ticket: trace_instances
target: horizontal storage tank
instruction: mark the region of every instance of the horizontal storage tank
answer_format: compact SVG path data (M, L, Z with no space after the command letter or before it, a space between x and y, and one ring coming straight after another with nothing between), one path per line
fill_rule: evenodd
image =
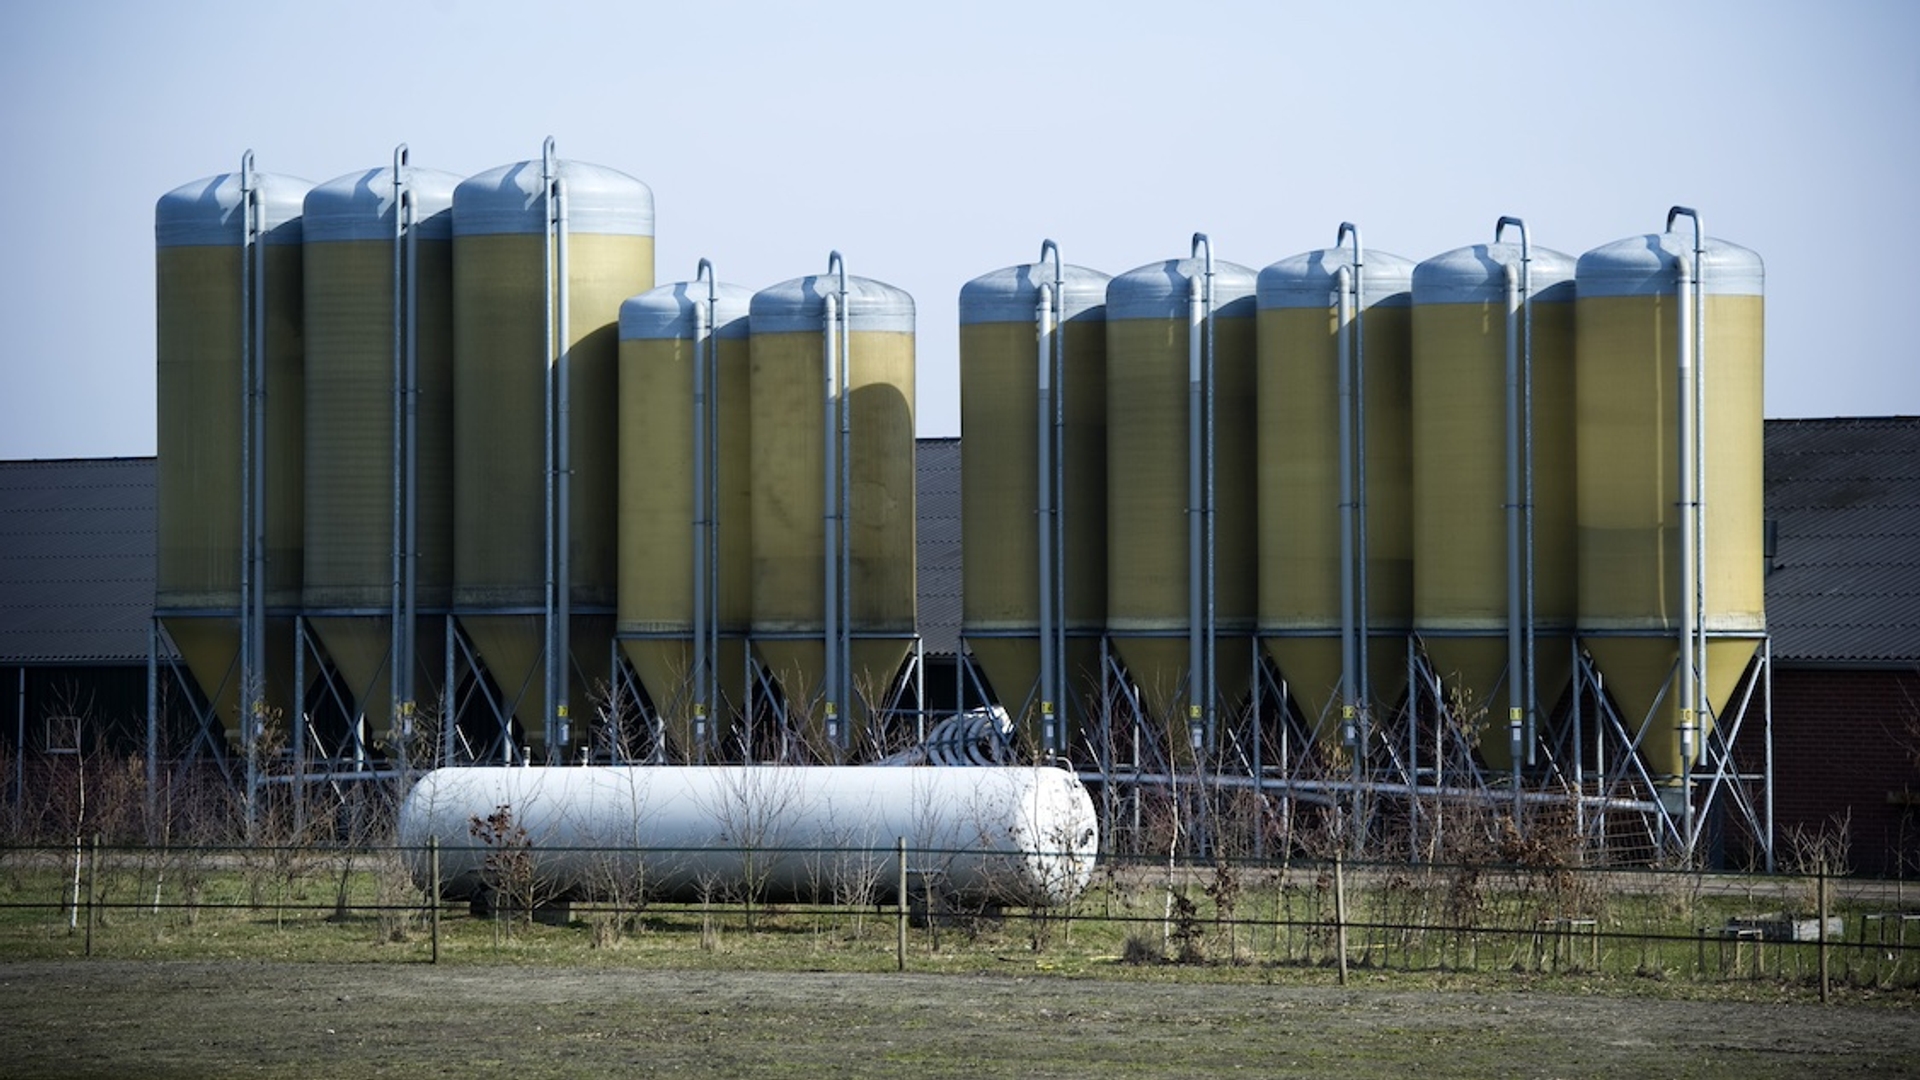
M1086 719L1083 705L1098 699L1100 644L1106 613L1106 472L1105 299L1109 276L1080 266L1059 266L1059 372L1051 319L1044 338L1035 317L1043 286L1053 292L1055 263L1012 266L980 276L963 285L959 298L962 455L963 598L963 637L1008 711L1019 715L1032 748L1047 746L1048 703L1041 701L1040 452L1044 438L1049 444L1050 520L1057 522L1059 580L1049 577L1067 639L1062 700L1050 705L1065 726L1054 733L1063 745ZM1041 382L1047 382L1048 406L1040 406Z
M572 609L561 631L571 639L570 686L560 680L555 697L572 701L583 716L590 686L607 682L617 594L617 408L618 314L622 301L653 287L653 199L645 184L618 171L573 161L536 159L507 165L470 177L456 188L453 203L454 291L455 606L459 621L522 725L527 743L545 749L549 722L557 735L567 718L546 716L545 635L550 576L565 576L551 602ZM549 420L569 430L552 449L557 479L549 503ZM554 568L548 562L549 527L567 539L554 544ZM549 209L564 222L549 245ZM548 200L548 173L559 183L561 198Z
M155 610L229 735L238 741L244 564L248 561L245 514L255 491L263 497L264 562L254 568L270 620L264 635L266 702L292 716L293 616L301 601L303 432L302 209L309 182L251 170L250 160L240 173L226 173L181 186L159 198L155 211L157 348L157 550ZM250 403L250 327L259 348L261 442L248 450L245 421ZM262 318L255 328L248 305Z
M1631 730L1640 731L1640 750L1656 779L1677 779L1693 765L1683 754L1681 698L1675 664L1682 654L1684 611L1681 497L1681 309L1682 262L1694 264L1694 239L1690 230L1632 237L1588 251L1577 263L1578 446L1579 632ZM1715 714L1723 710L1765 633L1762 454L1763 416L1764 268L1756 252L1709 237L1699 267L1703 320L1688 333L1705 345L1693 366L1705 395L1700 528L1705 546L1702 621L1706 638L1705 698Z
M824 472L827 437L826 301L841 307L839 275L797 278L756 292L750 302L750 410L752 533L752 629L754 649L783 690L793 716L805 716L813 746L824 751L827 706L859 725L866 719L856 699L849 711L827 698L827 486ZM851 639L845 676L853 699L885 695L916 634L914 380L915 307L909 294L876 280L845 277L848 357L844 378L846 454L837 456L847 485L845 574L839 584L848 604L841 625Z
M1343 519L1340 367L1341 329L1337 274L1345 268L1351 290L1355 255L1350 246L1312 251L1276 262L1261 271L1258 282L1258 376L1259 636L1303 716L1323 738L1337 737L1343 664ZM1389 710L1405 686L1405 636L1412 623L1411 423L1411 261L1384 251L1363 250L1357 305L1362 373L1349 387L1347 439L1358 444L1364 407L1365 453L1348 457L1356 499L1364 465L1369 687L1377 710ZM1359 521L1351 523L1356 625L1358 621Z
M1073 774L1054 768L977 768L748 766L439 769L422 776L399 810L397 835L417 885L432 888L427 843L438 840L442 897L463 898L486 894L488 849L474 840L468 824L507 810L513 827L524 830L538 889L548 899L591 899L621 894L679 903L748 895L773 903L890 902L897 897L898 843L905 839L910 869L951 900L1031 907L1066 903L1082 892L1091 878L1098 850L1097 820L1090 797Z
M304 613L367 719L385 725L393 706L390 659L396 643L394 620L409 608L443 614L450 604L452 576L452 199L458 176L404 164L350 173L316 187L305 196L303 255L306 341ZM436 681L443 669L444 632L416 633L409 659L416 672ZM410 557L410 569L394 562L396 550ZM403 575L412 580L412 603L404 596Z
M620 307L619 446L619 595L617 632L622 649L667 727L673 753L689 757L714 731L696 711L716 702L701 699L695 667L697 632L720 634L721 649L711 675L736 707L744 707L745 638L751 622L751 520L748 317L750 289L702 280L664 285L626 300Z
M1175 718L1176 702L1197 703L1187 689L1191 619L1190 582L1190 390L1201 361L1190 349L1191 285L1204 275L1204 260L1192 258L1151 263L1114 278L1107 291L1108 631L1153 716L1168 724L1175 747L1187 747L1186 717ZM1231 705L1249 693L1256 600L1255 377L1255 273L1244 266L1216 260L1214 269L1214 483L1216 674L1218 704Z

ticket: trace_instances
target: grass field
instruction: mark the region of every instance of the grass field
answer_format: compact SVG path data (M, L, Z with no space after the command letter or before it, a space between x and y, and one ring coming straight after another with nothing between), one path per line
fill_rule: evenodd
M1101 1076L1738 1077L1920 1076L1920 952L1868 947L1860 918L1905 898L1858 888L1835 901L1852 933L1830 949L1834 1004L1819 1003L1815 946L1704 936L1733 917L1804 902L1804 882L1642 875L1553 884L1504 873L1355 872L1338 891L1323 866L1108 873L1072 908L900 925L891 909L740 904L575 907L559 925L443 907L438 929L388 853L343 857L228 851L193 862L133 850L84 860L76 892L71 855L46 851L0 860L0 1016L5 1018L0 1077L718 1076L987 1077ZM1340 985L1335 892L1345 901L1347 985Z

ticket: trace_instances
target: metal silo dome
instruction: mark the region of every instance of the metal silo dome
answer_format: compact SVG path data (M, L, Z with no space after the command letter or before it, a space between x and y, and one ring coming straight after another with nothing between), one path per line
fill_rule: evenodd
M305 536L304 613L368 721L400 723L416 697L416 677L433 678L443 667L443 632L412 633L420 610L444 614L449 604L452 573L452 287L451 204L458 176L404 164L404 150L392 166L349 173L314 188L306 195L304 242L306 369ZM404 678L395 686L395 664Z
M1570 677L1570 639L1575 613L1573 259L1556 251L1510 242L1465 246L1424 260L1413 272L1413 424L1415 574L1415 629L1438 676L1477 702L1507 701L1508 724L1496 724L1479 748L1494 768L1511 769L1513 737L1523 738L1522 717L1554 706ZM1530 504L1533 626L1532 706L1526 703L1526 617L1528 540L1521 516ZM1532 498L1522 491L1528 448L1532 456ZM1530 337L1521 289L1527 281L1531 287ZM1531 436L1521 415L1531 400ZM1520 380L1531 370L1530 393Z
M249 154L240 172L221 174L181 186L159 198L155 212L157 347L157 514L156 613L231 736L237 734L242 700L241 676L250 669L263 681L261 701L292 713L293 656L291 618L300 603L302 552L303 363L301 262L302 204L309 182L253 170ZM244 628L268 618L252 659ZM250 425L243 401L258 405ZM251 533L259 538L258 548L242 539Z
M1699 703L1716 715L1724 708L1765 633L1762 481L1764 269L1757 253L1719 239L1699 239L1698 297L1687 279L1696 263L1694 235L1672 231L1623 239L1587 252L1577 264L1578 447L1579 631L1656 779L1676 785L1697 759L1712 718L1691 726L1683 684L1700 678ZM1685 474L1697 455L1698 517L1680 512L1696 481ZM1700 391L1699 416L1681 393L1683 355L1690 384Z
M1152 263L1114 278L1107 291L1108 632L1155 720L1166 724L1175 753L1188 753L1196 739L1206 746L1213 734L1199 730L1220 705L1240 701L1249 691L1256 594L1254 271L1234 263L1214 262L1213 589L1195 588L1194 573L1205 573L1207 560L1194 546L1194 450L1206 434L1190 422L1203 358L1193 351L1196 283L1204 294L1205 259L1189 258ZM1205 669L1195 674L1193 655L1202 648L1213 656L1214 694L1186 692L1191 678L1204 681ZM1210 606L1215 630L1210 643L1199 620ZM1174 718L1175 703L1185 700L1189 712L1182 723Z
M1106 592L1106 478L1105 299L1109 275L1055 261L999 269L966 282L959 295L962 449L962 535L976 541L963 544L963 635L1009 712L1020 719L1035 749L1061 749L1071 741L1074 726L1085 722L1081 704L1097 699ZM1044 315L1035 314L1044 290L1049 306Z
M617 591L617 317L622 301L653 286L653 199L646 184L612 169L552 157L550 141L544 158L497 167L461 182L453 198L455 530L454 605L459 620L534 745L556 754L571 740L570 702L585 703L590 686L608 680ZM548 670L547 653L568 654L570 678Z
M789 709L805 718L817 753L830 757L847 752L854 726L870 718L860 709L885 694L916 633L914 421L914 303L906 292L869 278L822 275L793 279L756 292L749 303L752 539L752 629L754 649L784 690ZM846 316L844 339L835 333L841 385L828 390L826 321L830 306ZM844 505L828 497L827 448L832 447ZM826 643L847 637L843 667ZM839 437L829 438L829 413L841 415Z
M670 745L680 756L699 757L716 734L711 717L725 713L725 698L744 706L744 649L751 618L751 544L748 289L704 280L667 284L628 299L620 306L619 451L619 644L668 727Z
M1406 683L1404 639L1412 623L1411 418L1410 260L1381 251L1364 250L1358 318L1364 375L1347 383L1347 405L1342 405L1342 337L1340 287L1351 289L1355 251L1345 246L1292 255L1261 270L1258 283L1259 632L1264 648L1284 677L1303 715L1325 741L1336 738L1342 678L1353 677L1356 697L1370 696L1377 705L1391 706ZM1369 647L1364 671L1344 672L1343 604L1364 612ZM1343 502L1364 506L1366 546L1361 559L1358 521L1344 520ZM1358 442L1364 406L1364 454L1347 445ZM1342 460L1354 491L1343 495ZM1358 599L1363 577L1367 599L1363 608ZM1365 499L1357 495L1364 474Z

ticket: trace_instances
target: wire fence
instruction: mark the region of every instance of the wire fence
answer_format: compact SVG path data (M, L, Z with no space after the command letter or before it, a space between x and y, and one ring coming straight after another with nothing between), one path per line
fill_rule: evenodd
M272 957L422 962L461 952L536 947L555 958L624 941L640 963L716 948L776 965L838 951L852 964L950 967L1019 949L1060 968L1091 971L1105 965L1183 965L1194 968L1397 972L1523 974L1790 985L1920 992L1920 892L1911 883L1838 876L1747 875L1490 864L1409 864L1316 859L1199 861L1103 857L1086 886L1065 901L1015 908L949 891L938 868L967 853L912 849L903 840L891 848L685 850L654 848L522 851L396 847L67 845L0 847L0 957L92 956ZM594 855L607 874L553 881L534 856ZM718 857L736 871L668 890L668 869ZM464 865L464 886L440 866Z

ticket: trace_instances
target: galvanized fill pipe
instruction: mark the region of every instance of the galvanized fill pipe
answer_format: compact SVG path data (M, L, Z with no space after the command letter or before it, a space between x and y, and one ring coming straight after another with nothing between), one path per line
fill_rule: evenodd
M1367 471L1368 449L1364 332L1366 313L1364 261L1364 248L1359 227L1351 222L1342 222L1337 232L1336 247L1352 235L1352 315L1349 326L1352 337L1354 435L1352 449L1354 475L1353 510L1356 519L1355 562L1357 672L1359 736L1362 744L1367 736L1371 710L1369 563L1369 537Z
M823 508L824 631L825 659L822 688L826 731L831 748L837 753L841 745L839 712L844 700L841 695L842 666L846 659L843 648L841 556L844 505L841 489L841 428L844 346L851 325L844 312L847 299L846 274L842 255L836 250L829 253L828 275L837 275L837 291L824 297L823 312L824 329Z
M1521 298L1517 270L1510 264L1503 266L1505 304L1504 323L1505 391L1505 458L1507 598L1507 684L1509 704L1508 737L1512 767L1511 786L1517 803L1522 787L1521 769L1524 704L1522 641L1521 537L1520 474L1521 379L1518 335Z
M403 657L407 656L403 623L406 591L405 549L406 535L405 508L407 495L405 461L407 375L406 370L406 250L407 224L402 211L402 199L408 194L405 173L409 150L404 142L394 149L391 177L393 220L391 319L392 339L392 377L391 458L392 469L391 570L389 665L389 725L399 727L406 690L402 684Z
M838 512L841 525L836 556L839 562L839 593L840 629L836 644L839 655L837 692L843 715L839 747L843 752L851 745L853 717L852 703L856 693L853 684L851 641L853 635L851 596L851 509L852 491L851 462L851 356L852 312L843 261L838 282L840 293L839 316L843 327L839 338L840 360L838 373L839 455Z
M1204 467L1203 504L1203 581L1204 623L1202 634L1204 673L1202 688L1205 745L1210 750L1217 745L1217 666L1216 467L1217 448L1216 401L1216 306L1214 257L1209 237L1203 233L1194 233L1191 252L1198 258L1203 255L1203 301L1205 312L1204 407L1202 446Z
M1052 356L1054 393L1051 435L1052 459L1051 485L1054 515L1053 576L1054 604L1054 680L1056 708L1056 747L1064 750L1069 743L1066 701L1070 692L1067 675L1068 610L1066 600L1067 497L1068 491L1065 476L1066 439L1065 434L1067 302L1063 267L1057 245L1052 247L1054 320L1055 327Z
M1067 310L1064 269L1057 244L1048 238L1042 242L1039 265L1051 265L1053 271L1049 299L1051 334L1038 353L1043 388L1051 385L1051 404L1041 401L1038 422L1042 458L1037 479L1043 495L1042 512L1048 536L1041 553L1042 700L1044 748L1050 751L1066 747L1066 662L1067 616L1065 578L1066 489L1064 470L1065 343Z
M707 299L694 302L695 320L692 435L693 447L693 618L694 656L693 749L695 763L704 763L708 718L711 713L716 645L709 636L714 630L713 594L717 591L713 557L713 503L709 499L716 470L710 444L716 403L711 395L713 370L717 363L717 337L714 324L717 317L717 291L712 265L706 257L699 260L694 283L707 282Z
M1205 710L1203 676L1204 663L1202 558L1204 498L1203 475L1204 372L1203 368L1204 282L1198 277L1188 277L1189 306L1188 515L1189 666L1187 683L1189 691L1188 720L1190 745L1197 754L1202 745Z
M1704 736L1700 729L1702 719L1711 713L1711 704L1707 701L1706 552L1706 516L1704 511L1706 479L1706 345L1704 225L1698 212L1688 206L1673 206L1668 213L1667 228L1670 233L1676 217L1689 217L1693 226L1691 290L1694 381L1691 399L1683 397L1676 409L1691 407L1693 414L1692 472L1694 533L1692 543L1685 553L1693 574L1692 602L1695 640L1692 645L1696 675L1694 695L1687 703L1694 711L1692 724L1683 726L1683 758L1688 778L1699 742ZM1688 787L1687 815L1690 846L1692 818L1689 778Z
M555 682L557 644L556 637L558 577L556 543L557 515L556 468L556 370L558 359L556 345L555 190L555 139L548 135L542 147L543 280L544 386L544 555L545 583L543 601L543 722L545 741L551 757L557 696Z
M1499 241L1507 224L1517 227L1520 237L1521 358L1520 363L1520 420L1522 489L1521 493L1523 606L1524 742L1528 767L1536 763L1538 698L1537 674L1536 559L1535 528L1533 385L1532 345L1533 327L1530 238L1524 219L1505 215L1497 221L1495 242Z
M1695 606L1697 566L1694 559L1697 500L1691 408L1696 382L1692 332L1692 271L1687 254L1676 254L1675 281L1676 294L1678 393L1676 404L1677 446L1679 450L1679 475L1681 571L1680 606L1680 717L1682 808L1687 840L1691 841L1691 809L1690 786L1696 705L1698 700L1696 659L1697 613Z
M1359 738L1356 699L1357 664L1355 576L1354 433L1352 338L1347 329L1355 316L1350 267L1338 266L1334 274L1334 299L1337 311L1336 355L1338 408L1337 427L1339 446L1341 661L1340 708L1341 736L1343 743L1358 748Z
M1058 690L1054 681L1056 612L1053 603L1053 570L1054 520L1052 472L1052 432L1053 396L1051 352L1054 333L1054 296L1051 284L1043 283L1038 286L1034 314L1036 333L1037 382L1035 427L1036 441L1036 546L1039 602L1040 704L1043 751L1055 749L1055 706ZM1042 258L1048 253L1043 245Z
M415 659L417 654L419 569L419 401L419 236L416 194L410 189L402 193L400 211L407 232L406 253L407 262L406 423L404 432L406 449L405 548L404 647L396 664L404 694L402 702L406 736L410 737L416 708Z
M246 254L252 264L243 271L251 276L251 293L246 307L250 321L246 338L248 378L250 382L248 418L250 452L246 457L243 483L248 490L245 528L248 534L245 559L247 567L246 611L242 617L245 652L242 680L251 703L243 737L247 749L249 786L248 824L251 831L258 778L257 747L266 712L265 612L266 572L266 409L268 386L265 241L266 223L265 200L253 171L253 152L248 150L243 159L243 197L246 225Z
M556 215L556 256L558 329L556 383L558 393L557 462L557 559L559 586L556 597L556 656L561 668L553 677L556 695L555 721L557 746L564 753L570 743L571 635L572 532L571 505L572 456L571 439L571 360L570 333L569 202L564 178L556 176L553 186Z

